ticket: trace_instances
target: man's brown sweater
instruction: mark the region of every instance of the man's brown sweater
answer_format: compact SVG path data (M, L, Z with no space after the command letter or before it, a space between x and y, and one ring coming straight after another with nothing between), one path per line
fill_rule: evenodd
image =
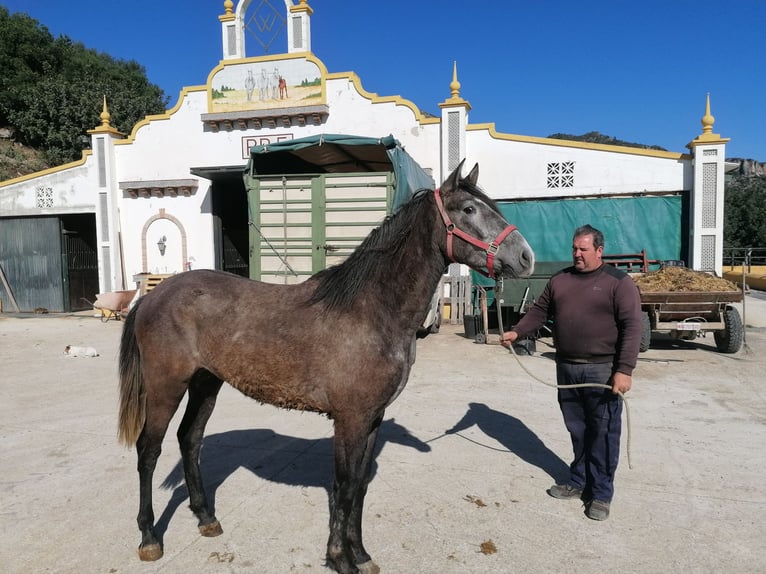
M613 363L613 371L631 375L636 364L642 333L642 318L639 292L633 280L625 273L606 263L597 269L586 273L579 272L572 266L553 275L535 304L512 329L521 336L533 334L550 319L554 320L552 326L557 361L572 362Z

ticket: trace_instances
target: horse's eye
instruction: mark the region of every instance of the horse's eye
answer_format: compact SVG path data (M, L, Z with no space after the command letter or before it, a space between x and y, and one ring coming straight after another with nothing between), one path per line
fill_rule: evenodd
M467 206L463 208L463 212L468 215L474 214L476 210L475 207L471 206Z

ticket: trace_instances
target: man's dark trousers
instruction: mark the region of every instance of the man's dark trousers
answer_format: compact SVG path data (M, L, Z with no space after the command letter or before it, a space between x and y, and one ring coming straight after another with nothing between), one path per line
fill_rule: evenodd
M622 400L609 389L588 387L572 389L558 389L558 400L566 427L570 434L574 457L570 465L570 485L584 489L587 496L610 503L614 493L613 482L619 459L621 424ZM595 384L611 385L612 363L574 363L559 361L557 365L557 385Z

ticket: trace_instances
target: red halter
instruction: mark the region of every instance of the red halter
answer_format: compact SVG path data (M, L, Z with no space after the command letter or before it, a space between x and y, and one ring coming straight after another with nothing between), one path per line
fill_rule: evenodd
M440 191L438 188L434 190L435 201L447 230L447 255L450 260L454 262L452 246L453 234L467 242L484 250L487 254L487 272L476 270L480 273L493 279L495 278L493 267L494 259L501 243L510 233L517 229L516 225L510 224L489 244L482 241L464 232L456 227L447 214L440 196Z

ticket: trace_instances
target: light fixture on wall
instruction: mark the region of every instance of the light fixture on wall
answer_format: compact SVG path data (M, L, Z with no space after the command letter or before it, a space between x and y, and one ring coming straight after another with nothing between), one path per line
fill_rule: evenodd
M161 256L164 256L166 249L166 243L167 241L166 236L163 235L159 240L157 243L158 248Z

